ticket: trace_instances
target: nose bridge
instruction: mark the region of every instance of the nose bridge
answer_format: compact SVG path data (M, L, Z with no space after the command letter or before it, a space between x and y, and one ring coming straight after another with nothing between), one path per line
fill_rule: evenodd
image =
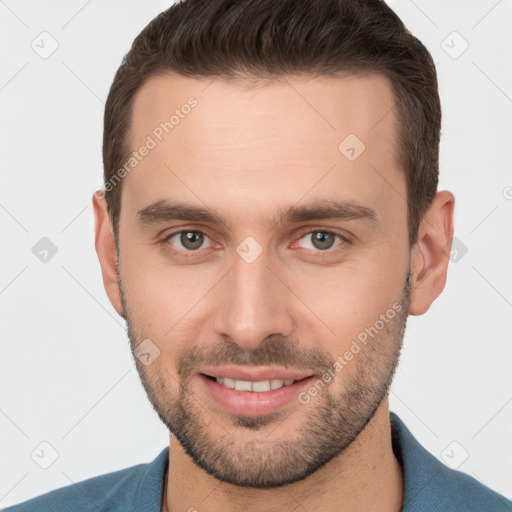
M255 348L270 335L290 336L293 325L293 319L286 295L286 288L268 267L269 263L268 253L255 245L254 240L246 240L237 247L237 251L233 258L232 268L219 291L219 301L215 313L214 327L217 333L228 336L241 347L248 350Z

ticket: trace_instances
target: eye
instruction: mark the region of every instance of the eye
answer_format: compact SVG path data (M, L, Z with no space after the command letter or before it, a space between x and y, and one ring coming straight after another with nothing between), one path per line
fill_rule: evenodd
M197 230L183 230L171 234L165 238L165 242L171 242L171 244L178 247L178 248L187 252L196 251L201 249L206 239L210 239L204 232ZM181 244L181 247L178 245Z
M192 255L202 249L213 247L214 242L205 232L195 229L186 229L169 234L163 241L165 244L169 245L172 252L179 253L186 255ZM320 256L330 254L337 251L328 251L331 249L345 243L346 241L345 237L338 233L326 230L315 230L305 234L298 240L303 249L311 249Z
M345 240L343 236L339 234L330 231L320 230L317 230L310 232L300 238L299 242L304 240L307 243L305 248L314 250L324 252L343 243ZM340 240L337 244L335 244L336 238Z

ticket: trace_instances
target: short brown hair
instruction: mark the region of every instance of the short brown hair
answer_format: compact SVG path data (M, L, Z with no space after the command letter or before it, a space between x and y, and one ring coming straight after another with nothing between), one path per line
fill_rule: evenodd
M393 89L398 130L397 160L406 177L407 189L409 246L416 244L419 225L437 190L441 111L435 65L430 54L423 44L408 31L398 16L382 0L185 0L175 4L154 18L136 38L117 71L106 102L104 121L103 156L105 184L111 179L129 157L129 137L134 98L137 92L149 78L170 72L193 78L218 77L233 81L268 80L301 74L320 76L334 75L340 72L379 72L390 80ZM122 183L104 192L117 242Z

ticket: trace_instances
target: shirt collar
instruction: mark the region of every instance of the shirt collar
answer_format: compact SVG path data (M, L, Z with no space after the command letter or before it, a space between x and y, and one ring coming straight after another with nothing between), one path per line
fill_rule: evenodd
M404 475L404 491L402 512L425 510L443 510L443 512L460 512L461 503L455 502L454 498L458 493L453 471L446 467L420 444L398 416L391 411L390 416L393 452L403 469ZM153 462L148 465L139 482L136 494L135 510L143 512L160 512L166 473L169 460L169 449L167 445L160 453Z

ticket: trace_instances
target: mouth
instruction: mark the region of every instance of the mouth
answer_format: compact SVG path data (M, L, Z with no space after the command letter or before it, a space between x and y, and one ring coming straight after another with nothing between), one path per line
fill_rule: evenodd
M278 370L270 368L259 368L225 367L223 368L202 369L197 375L206 395L212 399L213 403L226 412L239 415L256 416L264 415L279 411L286 406L291 407L299 404L298 394L316 379L313 374L282 369Z
M292 385L296 383L309 377L297 380L291 379L273 379L257 381L241 380L234 379L227 377L216 377L205 374L201 374L205 377L227 388L239 391L244 391L260 393L282 388L283 387Z

